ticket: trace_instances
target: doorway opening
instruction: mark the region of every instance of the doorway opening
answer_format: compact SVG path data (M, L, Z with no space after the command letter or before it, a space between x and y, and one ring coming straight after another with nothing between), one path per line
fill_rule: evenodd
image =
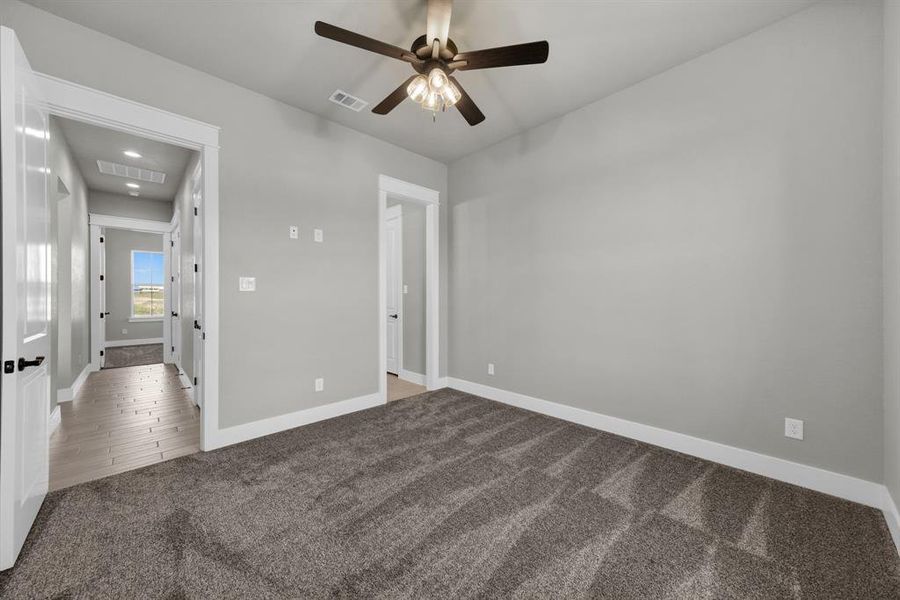
M183 357L193 357L193 336L182 335L184 315L194 315L196 285L183 285L183 261L193 261L194 248L183 251L181 222L193 218L193 200L200 157L198 152L58 116L50 116L50 170L67 183L68 196L61 198L51 230L59 257L50 278L58 284L50 302L57 308L52 337L60 341L50 367L60 385L51 390L51 404L57 418L49 437L49 490L54 490L196 452L200 449L200 413L192 383L193 362L185 367Z
M380 299L379 303L380 393L385 402L413 396L438 387L439 346L438 307L439 273L439 196L437 191L382 175L379 179Z

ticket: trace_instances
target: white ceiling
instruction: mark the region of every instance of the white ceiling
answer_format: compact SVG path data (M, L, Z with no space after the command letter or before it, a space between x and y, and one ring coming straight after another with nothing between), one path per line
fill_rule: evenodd
M125 183L132 182L140 184L139 198L172 201L184 174L191 156L190 150L63 118L54 117L58 123L89 190L127 195L131 190ZM103 174L98 170L97 159L166 173L165 183L160 184ZM132 150L141 154L142 158L129 158L122 153L127 150Z
M372 114L369 110L413 72L407 64L315 36L312 25L319 19L405 48L425 30L425 0L312 1L186 0L161 4L155 0L80 0L72 3L55 0L25 0L62 17L437 160L448 162L597 100L761 28L811 5L813 0L567 0L518 2L509 0L457 0L449 33L461 51L546 39L551 45L547 64L458 73L458 78L488 118L472 128L456 113L440 114L433 124L431 114L406 101L386 117ZM339 88L371 102L360 114L328 102L329 94Z

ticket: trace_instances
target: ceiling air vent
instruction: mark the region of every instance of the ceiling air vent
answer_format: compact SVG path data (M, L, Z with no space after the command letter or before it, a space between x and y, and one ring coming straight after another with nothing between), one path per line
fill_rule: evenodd
M341 90L337 90L330 96L329 100L343 107L359 112L369 104L365 101L360 99Z
M148 182L161 184L165 182L166 178L166 174L161 172L129 166L102 160L97 160L99 171L103 174L116 176Z

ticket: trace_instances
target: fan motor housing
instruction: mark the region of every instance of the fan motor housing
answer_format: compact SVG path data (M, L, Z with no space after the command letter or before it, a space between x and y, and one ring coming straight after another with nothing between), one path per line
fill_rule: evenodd
M421 58L431 57L431 48L432 44L427 41L426 35L422 35L415 40L412 44L410 50ZM442 50L438 59L444 66L446 71L446 63L459 53L456 44L448 37L445 49ZM426 72L421 70L418 72Z

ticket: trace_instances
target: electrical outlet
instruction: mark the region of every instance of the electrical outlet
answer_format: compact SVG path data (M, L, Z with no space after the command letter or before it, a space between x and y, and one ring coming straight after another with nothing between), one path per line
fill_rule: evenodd
M784 435L787 437L800 440L804 440L804 434L803 430L804 424L802 420L790 418L785 418L785 430Z
M494 375L494 364L492 363L488 363L487 370L488 375Z
M315 381L315 391L318 392L324 391L324 378L316 378Z
M293 225L289 227L289 235L290 239L299 239L299 227L295 225Z
M314 241L320 243L324 241L324 234L322 229L314 229Z
M128 332L129 331L125 328L124 328L121 330L122 334L127 334Z
M256 288L255 277L239 277L239 291L244 292L253 292Z

